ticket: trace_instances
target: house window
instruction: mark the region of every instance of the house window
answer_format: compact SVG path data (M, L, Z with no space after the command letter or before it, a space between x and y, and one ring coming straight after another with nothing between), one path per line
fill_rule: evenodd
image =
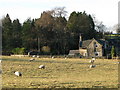
M98 53L95 53L95 56L98 56Z
M95 52L95 56L99 56L99 52Z
M96 47L98 47L97 43L95 46Z
M94 46L95 48L99 46L95 43L97 42L94 42Z

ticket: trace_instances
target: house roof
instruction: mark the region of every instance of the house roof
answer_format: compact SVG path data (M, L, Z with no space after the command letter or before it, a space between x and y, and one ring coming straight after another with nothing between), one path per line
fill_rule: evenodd
M87 48L87 46L92 42L92 38L91 40L86 40L82 42L82 48Z
M99 44L104 45L105 41L101 39L102 40L97 40L93 38L93 39L82 41L82 48L87 48L92 41L95 40L99 43Z

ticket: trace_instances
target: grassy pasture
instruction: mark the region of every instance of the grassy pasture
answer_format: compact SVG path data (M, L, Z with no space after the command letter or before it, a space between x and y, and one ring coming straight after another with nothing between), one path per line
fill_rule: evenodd
M95 86L103 86L106 88L117 88L118 80L118 67L117 60L98 59L95 61L96 67L91 69L89 67L90 63L89 62L90 59L75 59L54 58L55 59L49 58L36 58L36 60L32 62L29 62L30 57L25 57L17 58L19 57L2 56L3 61L2 64L2 68L3 72L2 74L3 88L91 88ZM23 76L22 77L18 77L14 75L13 71L18 71L22 72ZM46 66L46 68L44 69L38 69L39 65L41 65L42 64Z

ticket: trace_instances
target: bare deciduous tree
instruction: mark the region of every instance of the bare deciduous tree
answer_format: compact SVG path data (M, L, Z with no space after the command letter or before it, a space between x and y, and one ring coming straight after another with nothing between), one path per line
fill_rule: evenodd
M66 12L65 7L55 7L55 8L50 11L52 11L52 15L55 17L65 17L67 14L67 10Z
M120 24L117 24L113 26L113 31L117 33L120 33Z

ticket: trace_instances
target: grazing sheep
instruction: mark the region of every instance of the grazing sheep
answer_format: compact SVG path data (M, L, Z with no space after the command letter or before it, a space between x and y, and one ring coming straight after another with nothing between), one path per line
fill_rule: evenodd
M92 59L94 62L96 60L93 56Z
M32 58L28 61L34 61L36 59Z
M45 65L41 65L40 64L39 69L45 69Z
M52 56L52 60L53 59L56 57Z
M92 60L88 61L92 64L94 63L94 60Z
M92 60L88 61L92 64L95 62L95 58L93 57L92 56Z
M95 65L90 65L89 68L95 68L97 66Z
M40 56L37 56L37 58L40 58Z
M13 73L17 76L22 76L22 73L18 71L16 71Z
M31 56L34 58L35 56L36 55Z

